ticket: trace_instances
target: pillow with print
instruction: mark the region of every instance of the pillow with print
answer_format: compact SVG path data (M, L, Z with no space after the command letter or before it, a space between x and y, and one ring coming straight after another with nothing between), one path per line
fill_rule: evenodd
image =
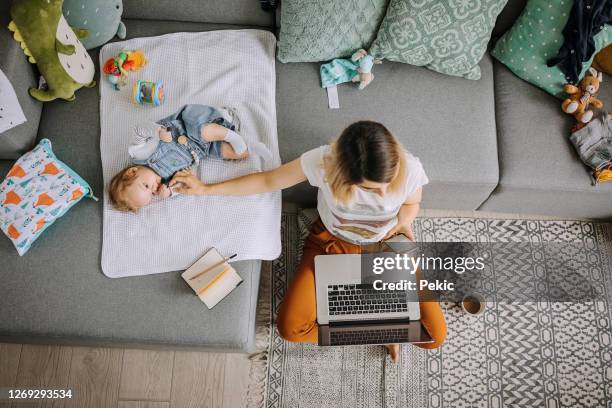
M529 0L522 13L511 28L499 39L491 53L495 58L505 65L515 74L524 80L559 98L566 98L563 87L568 80L558 66L547 67L547 61L551 58L556 56L564 41L562 32L568 20L573 4L573 0ZM603 28L598 34L594 36L595 50L593 57L602 49L612 42L612 27L605 24ZM580 77L582 78L591 64L591 61L585 62Z
M378 28L384 16L389 0L283 0L280 10L280 27L277 58L283 63L292 62L313 62L329 60L340 57L349 57L360 48L368 48L376 36Z
M56 157L52 150L51 142L47 139L43 139L35 148L18 159L0 184L0 228L13 243L21 257L28 251L32 244L43 232L47 228L76 204L85 197L93 198L91 187L75 172Z
M445 74L476 80L480 78L481 74L478 64L486 51L493 27L497 17L508 0L460 0L438 1L408 0L391 0L385 17L378 32L377 37L369 51L375 57L420 66Z

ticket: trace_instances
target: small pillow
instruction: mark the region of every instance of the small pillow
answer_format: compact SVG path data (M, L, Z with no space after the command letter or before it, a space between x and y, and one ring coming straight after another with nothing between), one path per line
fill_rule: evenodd
M112 1L108 0L64 0L62 9L65 17L71 27L79 29L84 29L88 30L88 36L80 40L87 50L103 45L112 39L115 35L121 39L125 39L126 35L126 28L124 24L121 20L121 16L123 11L123 5L121 0Z
M280 11L281 19L277 58L282 62L310 62L325 61L340 57L348 57L361 48L367 49L374 39L379 26L384 16L388 0L344 0L340 1L320 0L283 0Z
M457 0L442 1L402 0L391 0L385 17L369 52L375 57L425 67L441 73L475 80L480 78L481 74L478 64L486 50L496 19L508 0L461 1Z
M559 66L547 67L547 60L557 55L564 41L562 32L568 20L574 1L566 0L529 0L521 15L510 29L498 40L494 49L491 54L519 77L532 84L559 98L566 98L563 87L567 80ZM606 25L594 38L596 50L595 54L612 41L612 27ZM591 60L583 64L583 68L580 78L582 78L591 64Z
M23 155L12 167L0 185L0 228L12 241L20 256L26 253L34 241L40 236L42 232L83 198L88 197L93 198L91 187L76 173L56 157L52 150L50 141L44 138L33 150Z

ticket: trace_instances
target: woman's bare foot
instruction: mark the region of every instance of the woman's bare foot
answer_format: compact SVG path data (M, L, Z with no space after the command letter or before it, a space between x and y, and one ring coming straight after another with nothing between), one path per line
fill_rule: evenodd
M385 345L386 350L387 348L387 353L390 355L391 359L395 364L399 361L400 353L400 345L398 344L388 344L390 345Z

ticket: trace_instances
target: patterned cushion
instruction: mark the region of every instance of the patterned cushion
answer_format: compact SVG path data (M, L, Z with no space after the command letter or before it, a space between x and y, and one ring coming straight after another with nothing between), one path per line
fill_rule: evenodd
M563 86L567 81L564 74L558 66L548 67L546 63L548 59L555 56L563 43L563 37L562 32L568 19L573 4L572 0L530 0L522 13L510 30L500 38L491 54L521 78L560 98L565 97ZM596 50L595 54L612 41L612 27L607 25L594 37ZM590 61L584 64L581 79L590 65Z
M312 62L329 60L340 57L347 57L360 48L368 48L375 37L379 25L383 18L389 0L344 0L340 1L318 0L284 0L281 7L281 24L277 57L282 62Z
M421 0L391 0L385 17L370 51L376 57L421 66L449 75L459 76L475 80L480 78L480 69L478 64L486 50L496 18L508 0L451 0L443 1Z
M84 197L93 197L90 186L70 168L56 158L51 148L50 140L43 139L33 150L23 155L13 166L0 186L0 228L12 241L20 255L25 254L33 243L42 233L50 225Z

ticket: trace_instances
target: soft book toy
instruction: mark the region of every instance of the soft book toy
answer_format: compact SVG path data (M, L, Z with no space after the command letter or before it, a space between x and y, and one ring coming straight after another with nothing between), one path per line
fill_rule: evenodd
M596 108L602 108L603 104L595 95L598 91L603 78L601 72L598 73L594 68L589 68L588 72L580 83L578 87L568 83L564 87L564 92L570 95L562 103L562 109L565 113L572 114L579 123L579 127L583 126L589 122L593 117L593 111L589 109L591 105Z
M342 83L351 82L358 82L360 91L371 83L374 78L372 71L373 65L382 63L380 59L375 59L364 50L360 49L352 55L350 59L335 59L328 63L322 65L320 71L322 87L327 88L335 86Z
M94 76L95 70L93 62L77 36L86 36L86 30L74 30L69 26L62 13L62 0L15 0L10 9L12 20L9 25L9 29L14 32L14 37L20 44L31 63L35 63L48 86L48 90L30 88L29 92L32 97L43 102L49 101L60 98L70 101L75 100L75 91L84 86L91 87L95 86Z
M88 50L104 44L111 40L115 35L121 39L125 39L126 35L126 28L124 24L121 20L121 16L123 11L123 5L121 0L64 0L63 9L63 14L70 25L74 27L79 27L87 30L89 34L86 38L82 39L83 44Z

